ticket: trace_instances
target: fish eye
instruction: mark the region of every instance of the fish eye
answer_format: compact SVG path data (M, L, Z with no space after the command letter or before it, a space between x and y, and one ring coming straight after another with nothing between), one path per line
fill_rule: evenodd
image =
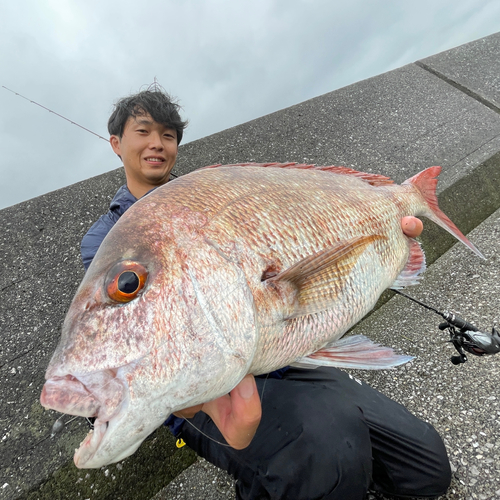
M116 302L123 303L129 302L135 298L144 287L147 279L148 273L144 266L138 263L130 261L123 261L115 265L108 274L107 285L106 287L109 298Z
M131 294L136 292L139 287L140 283L139 278L135 272L129 271L125 271L119 276L118 280L117 287L119 291L125 294Z

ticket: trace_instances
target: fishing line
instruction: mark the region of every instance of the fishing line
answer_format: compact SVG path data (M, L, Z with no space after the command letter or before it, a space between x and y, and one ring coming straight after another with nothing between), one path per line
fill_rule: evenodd
M77 126L98 137L99 138L109 142L109 140L94 132L85 127L84 127L73 121L54 111L28 98L2 85L2 87L11 92L21 97L31 103L32 103L69 122L72 124Z
M259 395L261 403L262 405L263 397L264 393L268 378L269 378L270 373L267 373L264 382L261 394Z
M175 412L180 414L184 420L184 421L188 423L196 430L201 434L210 440L222 446L228 447L232 447L229 444L223 443L208 435L195 426L192 422L185 417L179 412Z
M231 447L229 444L222 443L214 438L208 435L202 431L197 427L180 412L175 412L180 414L184 421L188 423L196 430L201 434L207 438L218 444L222 446ZM261 403L262 405L263 397L264 393L266 384L269 377L269 373L267 373L265 378L263 387L261 393L259 395Z

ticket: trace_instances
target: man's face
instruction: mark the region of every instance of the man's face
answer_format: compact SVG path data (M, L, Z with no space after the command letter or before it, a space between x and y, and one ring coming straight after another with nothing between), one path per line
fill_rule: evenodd
M176 160L178 149L176 131L154 121L148 113L137 117L129 117L124 129L123 137L111 136L110 141L114 152L121 157L126 173L128 184L148 185L152 188L166 183Z

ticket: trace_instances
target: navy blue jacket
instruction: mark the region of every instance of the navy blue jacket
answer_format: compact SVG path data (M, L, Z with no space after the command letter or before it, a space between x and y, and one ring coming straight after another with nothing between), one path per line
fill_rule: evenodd
M108 212L99 218L89 230L83 238L81 244L81 257L86 271L91 263L97 251L105 237L121 216L128 208L137 201L137 198L131 193L126 185L122 185L118 190L110 204L110 208ZM179 433L185 420L171 415L165 423L175 436ZM282 378L282 373L288 368L283 368L264 377Z
M81 257L86 271L91 263L104 238L122 215L129 207L137 201L137 198L131 193L126 185L122 185L118 190L110 204L110 208L108 212L97 220L82 239L81 246Z

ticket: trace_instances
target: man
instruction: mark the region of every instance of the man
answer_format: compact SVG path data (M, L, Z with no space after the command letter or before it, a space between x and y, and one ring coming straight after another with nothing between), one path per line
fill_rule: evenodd
M304 370L290 368L262 377L246 376L230 394L208 403L184 410L169 418L167 424L175 435L181 438L201 456L227 471L236 478L236 495L242 499L363 499L369 488L394 495L433 497L445 493L450 481L450 467L442 440L431 426L410 414L405 408L339 370L331 368ZM108 126L112 150L123 160L127 183L119 189L110 206L110 211L96 222L83 239L81 248L84 265L88 268L102 240L119 218L133 203L153 189L166 183L176 160L177 151L186 123L181 120L177 107L165 93L156 90L143 92L120 100L109 120ZM422 230L422 222L412 217L402 219L402 229L409 236L417 236Z

